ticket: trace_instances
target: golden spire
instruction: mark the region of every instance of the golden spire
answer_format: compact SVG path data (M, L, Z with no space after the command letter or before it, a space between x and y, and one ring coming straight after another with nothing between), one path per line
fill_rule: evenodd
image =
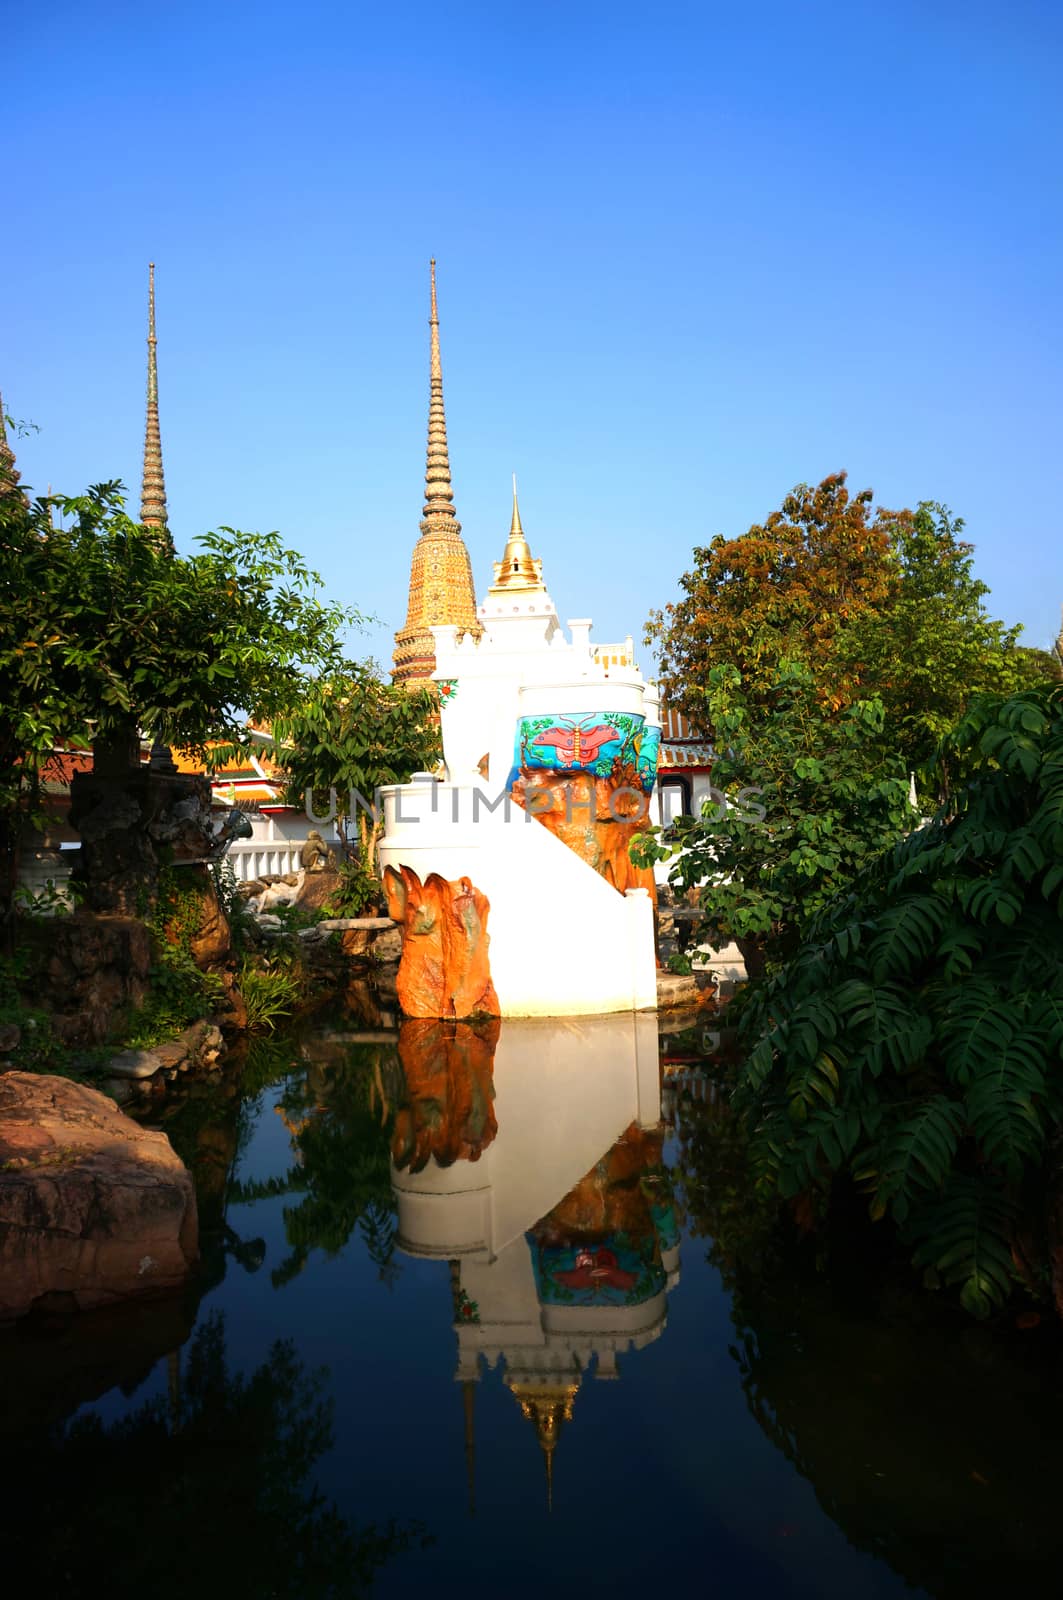
M511 520L510 537L518 536L523 539L523 531L520 519L517 491L516 473L512 474L513 491L513 511Z
M429 680L435 668L434 646L430 630L432 626L452 625L479 638L482 630L477 618L471 564L454 508L444 406L434 257L431 262L430 332L430 392L424 505L419 538L412 557L406 625L396 635L393 680L415 686Z
M167 526L167 509L163 469L159 417L155 311L154 264L149 263L149 312L147 401L140 520L143 525L163 530L166 542L170 542Z
M541 575L542 561L533 558L521 524L517 495L516 478L513 474L513 508L510 530L502 561L494 564L494 581L488 593L495 594L502 592L536 590L545 592Z
M517 1400L524 1418L532 1422L544 1459L546 1477L548 1510L552 1510L553 1474L553 1459L562 1425L572 1419L574 1400L580 1386L579 1379L565 1383L547 1380L531 1382L507 1378L505 1382Z

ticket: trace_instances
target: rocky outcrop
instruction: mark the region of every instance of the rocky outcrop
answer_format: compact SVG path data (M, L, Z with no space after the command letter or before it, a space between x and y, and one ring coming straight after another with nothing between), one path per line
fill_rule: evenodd
M81 910L71 918L55 918L48 926L48 940L38 992L40 999L55 1012L55 1029L66 1043L91 1045L106 1039L116 1014L142 1006L149 992L152 955L150 933L142 921L132 917L94 915Z
M466 878L450 881L431 873L422 885L417 873L407 866L385 868L384 883L389 912L402 931L402 953L397 978L397 993L401 1008L406 1017L447 1019L500 1014L499 1004L490 975L487 926L489 902Z
M93 771L77 773L72 781L70 819L83 840L74 871L88 910L109 915L144 916L154 908L162 860L177 865L201 860L212 855L214 847L210 784L205 778L163 774L146 767L103 762L98 751Z
M120 1104L126 1103L136 1091L151 1087L156 1080L172 1080L180 1073L212 1067L218 1059L223 1046L223 1035L217 1025L205 1019L192 1024L176 1037L148 1048L131 1048L119 1051L108 1060L102 1069L102 1088Z
M198 1257L197 1207L191 1179L164 1135L141 1128L120 1113L112 1100L82 1084L37 1074L12 1072L0 1076L0 1322L15 1320L34 1309L83 1309L177 1288L184 1282Z

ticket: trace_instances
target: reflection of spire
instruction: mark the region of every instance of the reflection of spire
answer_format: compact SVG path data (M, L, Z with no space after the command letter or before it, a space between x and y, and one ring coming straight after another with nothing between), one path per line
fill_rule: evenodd
M516 478L514 473L513 482L513 507L511 526L502 561L494 565L494 580L489 593L518 590L542 590L541 561L533 558L521 524L517 495Z
M548 1509L552 1510L553 1482L553 1458L562 1425L572 1419L574 1400L579 1388L579 1379L566 1383L555 1380L525 1381L507 1378L505 1381L517 1400L524 1418L532 1422L544 1459L546 1477Z
M162 458L158 400L158 380L156 346L154 263L149 263L149 315L147 401L140 520L143 525L163 530L163 538L169 543L167 528L167 509Z
M475 1515L475 1444L474 1417L476 1383L471 1380L465 1380L462 1385L464 1414L464 1434L469 1516Z

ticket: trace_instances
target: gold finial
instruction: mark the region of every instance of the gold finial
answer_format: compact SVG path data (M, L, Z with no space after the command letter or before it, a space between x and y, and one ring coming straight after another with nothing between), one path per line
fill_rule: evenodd
M520 519L518 502L516 477L515 472L512 477L513 485L513 509L510 533L511 538L515 536L524 537Z
M154 262L149 264L149 307L147 401L140 520L143 525L162 530L166 544L171 543L167 529L167 508L162 458L158 402L157 347L155 312Z
M550 1380L530 1382L506 1378L506 1383L517 1400L524 1418L532 1422L544 1459L546 1478L548 1510L552 1510L553 1476L553 1459L562 1425L572 1419L574 1399L580 1387L579 1379L566 1383Z
M513 479L513 509L510 530L502 561L494 564L494 581L488 593L495 594L517 590L526 591L535 590L545 594L541 573L542 561L533 558L521 524L517 495L515 473Z

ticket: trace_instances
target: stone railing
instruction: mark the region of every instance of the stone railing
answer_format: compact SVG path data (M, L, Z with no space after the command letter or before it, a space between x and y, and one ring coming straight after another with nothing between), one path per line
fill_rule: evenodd
M248 882L266 875L282 875L298 872L303 841L265 840L234 840L227 850L225 859L231 861L238 882Z

